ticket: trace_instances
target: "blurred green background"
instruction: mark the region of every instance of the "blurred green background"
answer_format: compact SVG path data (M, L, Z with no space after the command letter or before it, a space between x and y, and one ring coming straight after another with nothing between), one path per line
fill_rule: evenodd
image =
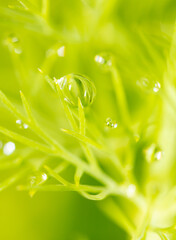
M74 240L115 239L113 238L121 239L125 239L125 235L123 231L117 228L117 226L107 219L99 210L94 202L86 200L74 193L39 193L32 199L25 193L16 192L12 190L7 190L1 194L0 203L0 221L1 227L0 238L6 240L17 239L22 240L24 239L29 240L33 239L38 240L42 239L47 240Z

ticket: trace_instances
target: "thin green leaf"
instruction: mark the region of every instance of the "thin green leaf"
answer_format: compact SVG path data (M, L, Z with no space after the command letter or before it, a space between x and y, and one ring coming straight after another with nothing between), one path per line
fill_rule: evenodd
M44 166L44 167L48 172L50 175L51 176L61 183L66 186L69 186L71 184L63 178L50 168L48 166Z
M21 178L22 178L25 173L26 173L27 169L26 168L19 171L15 174L7 179L0 183L0 191L2 191L7 188L14 184L16 182Z
M32 3L27 0L16 0L27 10L33 10L34 12L35 8Z
M23 116L11 102L1 90L0 92L0 99L9 110L18 118L19 118L25 122L26 120Z
M123 120L125 124L125 125L129 127L131 125L130 122L130 118L127 104L126 99L126 98L123 87L119 72L118 71L114 66L113 66L111 70L112 78L115 91L116 95L117 105L118 103L120 113Z
M42 16L46 19L47 19L49 10L49 0L42 0L42 12L41 10Z
M169 239L165 234L161 232L157 232L158 235L160 236L161 240L169 240Z
M60 173L66 169L69 165L67 162L63 161L60 165L59 163L58 166L54 168L54 170L56 173Z
M76 186L79 186L81 177L82 177L83 173L84 173L82 169L78 168L77 167L76 172L74 176L74 179Z
M84 192L80 192L81 195L89 200L100 201L104 199L108 196L109 192L105 190L104 191L98 194L93 195L95 194L91 194Z
M37 135L38 133L38 136L44 140L44 141L52 146L53 146L57 149L60 150L60 146L59 145L55 140L50 137L48 137L45 133L40 127L35 120L32 114L32 112L28 102L23 93L20 90L21 97L23 104L24 107L29 118L29 123L32 129L33 130L34 130Z
M31 122L35 122L34 118L32 114L31 109L27 100L24 95L22 91L20 91L20 94L23 105L28 117Z
M91 139L78 133L77 132L65 129L61 129L62 131L71 136L86 144L88 144L92 146L101 150L104 150L103 146L99 144Z
M86 129L86 122L85 118L84 109L80 99L78 97L78 109L79 117L80 129L80 133L81 135L85 135ZM91 165L97 166L97 163L95 158L94 155L91 150L88 145L81 142L81 145L86 156L90 164L93 164Z
M59 173L63 171L67 168L69 164L67 162L63 162L57 166L54 170L54 172ZM33 197L37 192L37 190L31 190L30 192L30 196ZM47 179L46 181L42 182L39 184L36 185L40 185L40 186L46 183Z
M33 140L27 138L9 130L5 128L1 127L0 128L0 132L5 135L20 143L35 149L40 151L43 152L50 154L54 154L53 149L50 148Z
M83 185L79 185L79 187L72 184L72 185L67 186L63 185L52 185L38 186L40 185L31 187L29 186L18 186L18 188L17 189L21 191L23 190L27 190L28 191L32 189L34 189L38 191L78 191L76 192L84 191L88 191L94 193L96 193L104 190L104 188L103 187L93 186Z
M23 158L21 157L19 157L13 160L14 161L1 162L0 165L0 170L10 169L11 168L19 166L23 160Z
M47 75L45 74L44 73L42 69L38 68L38 71L42 74L44 78L50 86L56 93L57 91L56 85L54 80Z

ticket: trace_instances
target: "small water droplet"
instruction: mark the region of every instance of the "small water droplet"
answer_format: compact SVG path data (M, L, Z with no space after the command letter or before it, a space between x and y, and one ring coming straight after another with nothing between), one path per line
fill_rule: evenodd
M155 144L151 144L148 148L144 149L145 157L146 159L149 163L159 161L163 158L164 153L161 149L160 147Z
M17 122L16 123L20 129L27 129L30 127L25 123L23 123L23 121L19 119L15 121Z
M43 70L39 68L38 67L38 71L42 74L43 74Z
M110 128L117 128L118 127L118 123L117 122L112 120L111 118L107 118L106 121L106 126Z
M96 55L94 59L97 64L105 70L109 70L112 66L112 56L108 53L102 53L97 55Z
M150 93L155 92L153 93L158 93L161 87L161 84L157 81L154 80L149 77L143 77L136 82L136 83L139 87L145 91Z
M5 43L5 44L8 46L9 50L17 54L21 54L22 52L22 48L21 48L19 39L15 34L11 34L6 38Z
M3 149L3 153L8 156L14 153L14 152L16 148L16 146L14 142L8 142L4 145Z
M130 184L127 188L126 193L128 198L131 198L135 196L136 192L136 186L134 184Z
M69 103L72 107L77 107L78 105L78 98L81 100L82 104L84 107L88 106L93 103L96 93L96 89L92 81L89 80L86 76L75 74L69 74L57 80L56 83L57 84L61 87L60 88L62 91L65 101Z
M155 147L154 156L154 161L160 161L162 158L164 153L163 152L158 146L156 149Z
M65 55L65 46L60 46L62 47L58 48L57 53L59 57L64 57Z
M22 52L22 50L19 46L18 48L14 48L14 52L17 54L21 54Z
M154 92L156 93L160 90L161 86L162 85L158 82L155 82L153 89Z
M37 172L36 174L30 177L30 185L33 186L39 185L43 183L48 179L48 175L44 172Z
M106 126L110 127L112 123L112 119L111 118L107 118L106 121Z
M46 57L50 57L56 54L56 50L51 48L50 50L49 48L46 52Z

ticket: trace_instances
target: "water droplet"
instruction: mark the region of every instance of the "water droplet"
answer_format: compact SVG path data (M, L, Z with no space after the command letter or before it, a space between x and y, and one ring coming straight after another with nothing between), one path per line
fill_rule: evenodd
M111 118L107 118L106 121L106 126L110 128L117 128L118 127L118 123L117 122L112 120Z
M8 156L12 154L14 153L12 152L14 152L16 148L15 143L11 142L9 142L5 144L3 148L3 153Z
M39 68L38 67L38 71L42 74L43 74L43 70Z
M19 48L14 48L14 52L17 54L21 54L22 53L22 49L18 47Z
M105 70L109 70L112 66L112 58L111 54L107 53L102 53L97 55L96 54L95 59L94 57L96 63Z
M65 101L69 103L71 106L76 107L78 106L78 99L79 97L81 101L83 106L85 107L90 105L91 104L92 104L96 94L96 89L92 81L89 80L86 76L75 74L69 74L57 80L56 82L60 87L60 88L62 91Z
M11 34L6 38L5 43L5 44L8 46L9 50L17 54L21 54L22 52L22 48L21 48L19 39L15 34Z
M158 82L155 82L153 89L154 92L156 93L160 90L161 86L162 85Z
M118 125L117 122L114 122L113 124L113 128L117 128Z
M155 144L151 144L148 148L144 149L145 157L146 159L149 163L152 162L160 161L163 157L164 153L161 149L160 147Z
M58 56L60 57L64 57L65 55L65 46L61 46L57 51Z
M27 129L30 127L25 123L23 123L23 121L19 119L15 121L17 122L16 123L20 129Z
M30 177L30 185L33 186L39 185L45 182L48 178L47 174L44 172L37 172L36 174Z
M154 161L160 161L162 158L164 153L163 152L158 146L156 149L155 147L154 156Z
M148 92L149 92L152 93L150 92L158 93L161 87L161 84L159 82L152 79L148 77L143 77L137 81L136 84L145 91Z
M136 192L136 186L134 184L130 184L127 188L126 193L128 198L131 198L135 196Z

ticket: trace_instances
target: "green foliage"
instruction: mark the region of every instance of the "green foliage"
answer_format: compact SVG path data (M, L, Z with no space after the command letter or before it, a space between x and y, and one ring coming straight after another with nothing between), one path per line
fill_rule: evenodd
M38 1L21 0L23 1L1 2L0 13L1 41L1 47L5 57L3 64L14 71L1 70L0 93L1 104L0 109L0 143L1 155L0 170L8 174L0 183L1 191L12 185L16 185L18 190L28 191L32 198L39 191L74 191L87 199L97 201L97 205L110 219L127 233L127 238L134 240L147 239L175 239L176 207L175 203L176 191L175 169L176 165L175 159L176 153L175 145L176 133L176 83L175 64L176 58L175 1L139 1L105 0L53 1L46 0ZM66 174L65 170L71 166L75 173Z

